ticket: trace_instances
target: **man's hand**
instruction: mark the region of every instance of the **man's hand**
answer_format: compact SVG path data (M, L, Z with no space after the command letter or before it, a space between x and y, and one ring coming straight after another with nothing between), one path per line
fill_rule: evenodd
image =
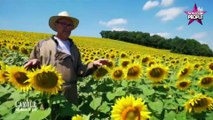
M93 65L98 66L106 65L110 62L109 61L108 59L100 59L95 61L94 60Z
M28 69L35 68L40 68L40 63L38 59L31 59L33 60L29 60L24 66L24 68Z

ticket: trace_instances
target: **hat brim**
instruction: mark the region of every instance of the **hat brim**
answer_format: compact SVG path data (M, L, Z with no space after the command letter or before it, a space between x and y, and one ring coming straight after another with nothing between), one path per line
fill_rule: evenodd
M54 16L50 17L49 21L49 25L51 29L57 32L57 30L55 24L57 20L63 18L67 18L71 20L73 24L73 29L74 29L78 26L79 22L79 20L77 18L64 16Z

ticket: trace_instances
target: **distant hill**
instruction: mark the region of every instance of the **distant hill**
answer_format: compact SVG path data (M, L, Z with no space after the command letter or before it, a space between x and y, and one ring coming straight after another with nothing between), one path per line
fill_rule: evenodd
M190 39L185 39L178 37L167 39L162 37L158 35L150 35L150 33L137 32L123 31L101 31L100 33L103 38L108 38L117 40L122 41L133 43L145 46L153 47L154 48L165 49L169 50L174 53L178 53L191 55L202 56L209 56L207 57L213 56L213 52L209 47L207 44L202 44L197 41L198 40Z

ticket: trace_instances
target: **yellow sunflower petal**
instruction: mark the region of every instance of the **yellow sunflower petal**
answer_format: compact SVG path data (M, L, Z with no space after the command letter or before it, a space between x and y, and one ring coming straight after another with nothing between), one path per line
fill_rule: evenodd
M83 120L83 117L77 114L78 115L73 116L71 120Z

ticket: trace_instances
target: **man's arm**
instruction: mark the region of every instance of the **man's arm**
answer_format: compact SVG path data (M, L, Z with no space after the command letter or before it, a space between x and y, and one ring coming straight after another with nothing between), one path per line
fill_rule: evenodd
M28 69L40 67L40 62L38 58L39 58L39 53L40 55L39 47L40 43L41 42L37 43L36 47L35 45L34 48L31 53L28 61L24 63L24 67Z
M108 64L109 62L109 60L107 59L101 59L91 62L86 65L83 64L81 60L80 53L79 54L79 58L77 68L77 75L83 77L93 74L94 71L97 70L98 67L104 65Z

